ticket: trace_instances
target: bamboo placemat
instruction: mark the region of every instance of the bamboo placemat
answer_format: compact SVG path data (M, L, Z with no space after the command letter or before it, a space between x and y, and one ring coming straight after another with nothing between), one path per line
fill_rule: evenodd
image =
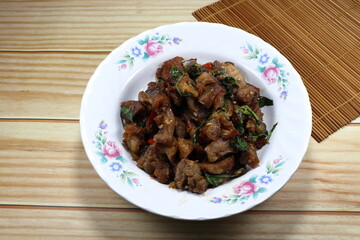
M221 23L242 29L258 36L278 49L282 54L286 56L300 74L309 93L313 114L313 128L312 135L315 140L320 142L339 129L360 115L360 73L359 69L360 57L359 45L360 29L359 21L360 17L359 0L322 1L290 0L265 1L261 0L222 0L195 11L192 15L199 21Z

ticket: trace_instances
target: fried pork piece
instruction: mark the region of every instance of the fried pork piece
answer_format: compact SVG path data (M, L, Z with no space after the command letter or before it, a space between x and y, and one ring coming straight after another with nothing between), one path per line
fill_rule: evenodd
M214 162L218 160L220 158L230 153L234 153L234 149L230 146L230 142L229 141L225 141L221 138L217 140L212 142L204 148L207 154L207 157L209 162Z
M224 76L229 76L234 78L239 87L235 93L235 100L247 104L251 103L258 100L260 89L250 84L245 82L245 78L243 74L236 68L234 66L232 63L222 63L215 61L216 63L216 68L225 71L226 75Z
M179 138L178 141L178 146L180 153L180 159L187 158L189 154L193 151L194 147L192 140L188 139Z
M198 97L198 93L194 86L193 85L193 80L189 77L190 76L186 73L181 76L180 76L176 83L177 89L181 92L180 96L181 95L188 97Z
M124 142L129 149L133 156L133 157L137 157L139 155L141 147L145 145L144 136L145 132L144 128L142 128L138 127L135 123L127 124L124 128L125 131L123 135L124 138Z
M138 96L139 100L143 105L147 106L153 110L151 111L155 111L163 106L170 106L171 104L170 98L165 94L166 84L163 82L150 82L148 85L148 89L145 91L141 91Z
M160 111L160 116L162 116L162 120L159 125L158 123L158 128L160 129L158 133L154 135L154 139L157 143L161 143L166 145L170 145L173 143L174 139L173 135L174 135L175 128L176 122L173 112L170 107L163 107Z
M176 168L174 182L175 187L179 189L184 189L187 185L189 190L191 192L197 193L201 193L205 192L208 186L208 183L204 176L203 176L199 166L196 162L188 159L182 159L178 164Z
M211 118L209 122L202 128L200 132L205 136L211 141L214 141L220 138L221 134L221 126L220 122L218 118Z
M200 169L205 172L212 174L222 174L228 172L234 168L235 164L235 160L234 156L230 156L222 160L217 162L211 163L203 162L205 163L199 163Z
M217 99L216 105L215 105L214 109L216 109L220 106L218 105L224 102L224 100L223 99L226 93L225 89L219 85L215 84L210 85L206 86L205 85L205 89L201 96L200 96L198 101L205 106L205 108L209 109L210 107L214 105L215 99Z
M177 81L177 78L173 76L172 71L175 68L179 69L179 71L184 72L184 68L182 62L183 64L184 59L181 57L176 57L174 58L164 62L162 66L157 71L156 76L158 80L168 82L172 85L175 86Z
M126 111L122 111L121 113L121 117L124 122L124 125L129 124L131 123L133 119L134 118L138 117L147 113L148 113L147 109L144 106L140 101L135 101L129 100L131 101L126 101L121 103L121 108L124 109L128 109L126 110L131 112L130 116L128 115L126 115ZM128 119L131 118L133 118L132 119Z
M248 149L245 151L241 153L240 162L242 162L246 161L250 167L255 168L259 163L260 162L257 154L255 146L252 144L248 144Z
M185 118L188 117L195 121L200 123L206 120L208 113L208 111L197 101L193 98L186 98L187 105L188 107L185 111Z
M154 145L149 145L145 150L143 154L137 159L137 164L139 168L143 169L149 174L153 174L160 183L169 183L171 179L172 170L171 170L169 162L163 157L159 154L158 149L158 145L156 144L152 144Z

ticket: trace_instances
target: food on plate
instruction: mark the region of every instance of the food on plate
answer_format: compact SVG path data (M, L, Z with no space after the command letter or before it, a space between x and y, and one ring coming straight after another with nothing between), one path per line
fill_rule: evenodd
M160 183L169 184L173 188L186 190L196 193L203 193L210 187L216 187L223 183L246 173L249 168L255 168L259 163L257 151L268 143L276 124L268 131L263 119L261 107L273 104L270 99L260 96L260 89L246 82L243 74L230 62L222 62L216 61L203 64L197 63L197 59L185 60L181 57L176 57L163 63L156 73L156 82L150 82L146 91L139 92L137 101L129 100L121 103L121 117L124 128L124 144L131 154L137 165Z

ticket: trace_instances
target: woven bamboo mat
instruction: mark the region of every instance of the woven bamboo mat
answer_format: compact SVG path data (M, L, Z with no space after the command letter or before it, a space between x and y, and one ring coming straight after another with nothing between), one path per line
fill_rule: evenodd
M360 27L360 1L356 0L309 1L303 0L222 0L195 11L192 15L199 21L220 23L239 28L258 36L278 49L282 54L286 56L300 74L309 93L313 114L313 128L312 135L315 140L320 142L339 129L360 115L360 53L359 49Z

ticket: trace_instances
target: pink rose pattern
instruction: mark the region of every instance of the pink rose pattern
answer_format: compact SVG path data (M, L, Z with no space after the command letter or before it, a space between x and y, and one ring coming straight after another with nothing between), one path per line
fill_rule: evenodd
M151 36L147 35L144 39L139 39L136 44L127 51L125 53L116 64L120 64L118 68L120 71L132 68L136 61L136 59L140 59L144 61L148 60L149 58L153 58L163 53L165 45L171 46L175 46L180 44L183 40L178 37L171 37L167 34L163 35L157 33Z
M233 187L233 189L234 193L239 194L245 196L250 196L254 194L259 188L259 186L254 183L253 183L248 180L247 180L245 181L244 181L240 184Z
M275 83L278 78L280 74L280 69L274 65L270 65L262 72L262 76L265 80L267 84L271 84Z
M250 60L255 60L258 64L256 70L261 73L261 78L269 85L277 83L277 88L280 93L279 96L280 99L286 100L288 96L288 91L287 86L288 88L289 83L287 78L290 74L283 69L285 65L279 62L278 58L276 56L272 58L267 53L263 53L263 50L256 47L248 43L247 45L241 47L245 59ZM270 61L271 58L271 63Z
M234 194L227 195L223 195L220 197L215 196L210 199L210 202L219 204L220 203L226 203L230 204L237 203L245 204L250 198L257 199L258 195L267 191L265 186L271 183L281 170L284 163L283 157L280 155L279 157L271 161L266 164L266 172L262 175L260 177L256 175L251 176L248 180L244 180L239 184L234 185L232 189Z
M144 48L146 53L151 57L154 57L159 54L163 51L163 48L161 44L160 46L160 44L156 42L151 40L152 41L150 41L146 43Z
M95 133L95 140L92 142L97 150L95 152L100 158L100 162L103 164L108 164L108 166L113 173L117 174L121 181L132 187L137 186L141 186L140 181L137 177L138 175L133 172L128 171L122 166L127 163L124 157L123 158L120 148L116 142L107 140L108 128L108 124L105 123L105 121L101 121L98 125L98 129Z
M121 152L119 148L116 144L116 143L111 141L107 141L106 144L103 145L101 149L101 151L103 154L104 155L111 158L117 158L115 157L121 156Z

